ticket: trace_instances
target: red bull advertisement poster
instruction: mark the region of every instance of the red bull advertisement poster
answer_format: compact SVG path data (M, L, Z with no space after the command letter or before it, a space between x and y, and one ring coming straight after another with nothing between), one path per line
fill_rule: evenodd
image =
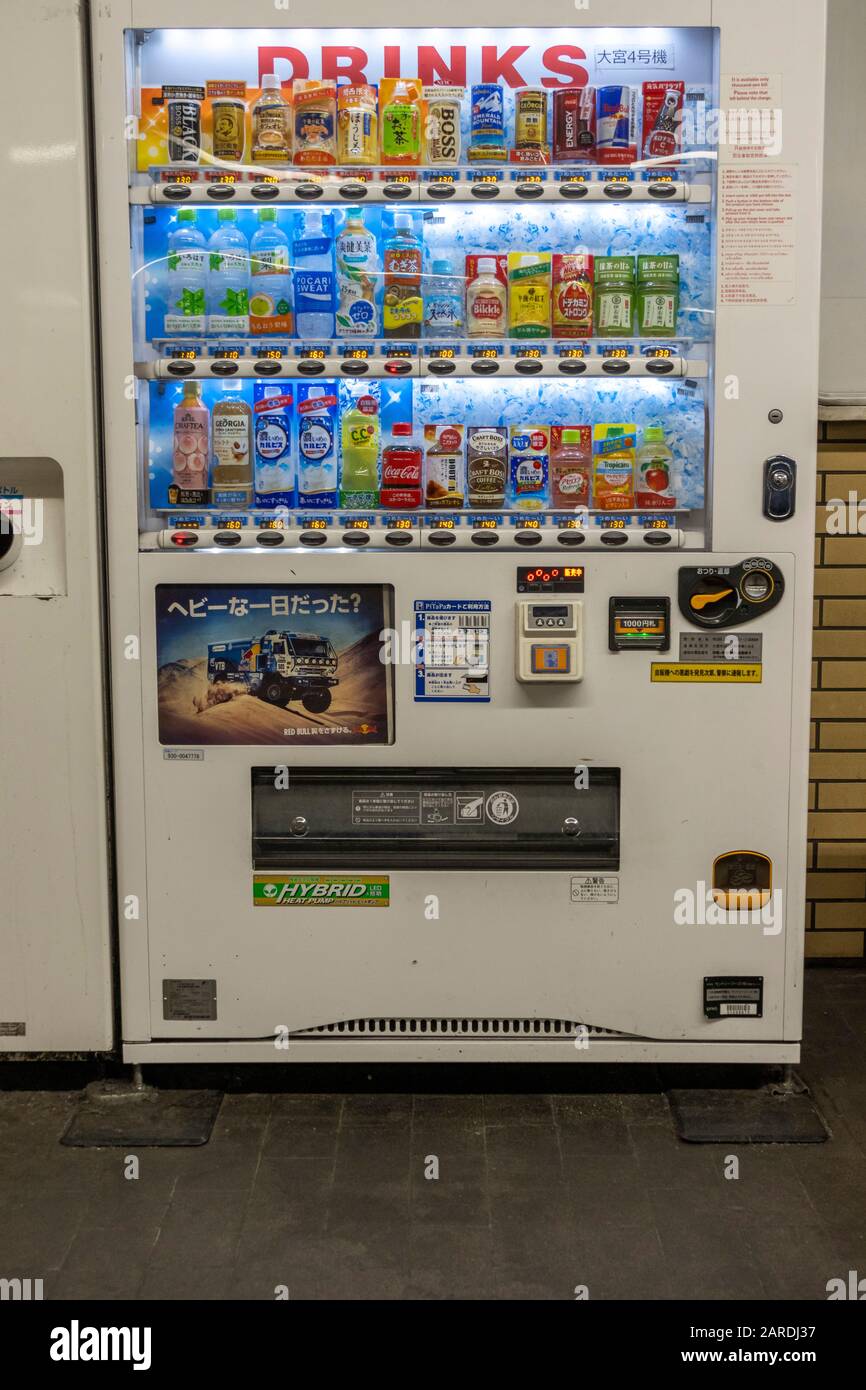
M276 745L305 747L393 743L393 664L384 660L386 636L391 627L392 588L384 585L323 586L158 585L156 594L159 739L166 745Z

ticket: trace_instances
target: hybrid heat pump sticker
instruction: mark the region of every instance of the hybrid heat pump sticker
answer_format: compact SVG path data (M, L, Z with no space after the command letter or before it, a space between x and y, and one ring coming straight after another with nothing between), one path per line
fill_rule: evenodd
M392 588L384 585L280 585L228 586L158 585L156 593L159 742L170 745L280 745L305 748L393 743L393 664L380 660L384 631L391 626Z

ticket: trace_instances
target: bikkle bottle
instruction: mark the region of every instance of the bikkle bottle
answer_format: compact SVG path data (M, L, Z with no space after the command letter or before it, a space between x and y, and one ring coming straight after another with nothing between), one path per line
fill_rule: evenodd
M467 333L470 338L494 339L506 337L506 314L507 290L497 273L497 262L495 257L480 256L477 262L477 275L469 281L467 288L466 315Z

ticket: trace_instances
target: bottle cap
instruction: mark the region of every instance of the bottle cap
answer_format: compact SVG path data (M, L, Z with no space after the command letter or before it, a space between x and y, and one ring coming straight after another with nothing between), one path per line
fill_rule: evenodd
M447 259L435 259L432 264L432 274L439 276L449 276L453 274L453 267L451 261Z
M196 212L195 208L181 208L178 213L178 221L187 223L188 222L195 223L196 219Z
M346 209L348 220L357 220L363 218L363 210L359 207L353 206Z
M566 445L579 445L581 442L581 431L577 428L563 428L561 436L562 443Z
M322 212L318 209L308 209L304 215L304 234L319 232L323 231Z
M478 274L496 274L496 261L495 257L480 257L478 261Z
M394 226L396 231L408 230L412 231L413 225L411 214L404 212L396 212L394 219Z
M232 222L236 221L236 213L234 208L218 208L218 222ZM269 211L274 211L273 209L269 209Z
M650 443L664 443L665 439L664 430L662 426L649 426L644 429L644 441Z
M276 222L276 209L272 207L258 208L258 220L260 223L265 222Z
M392 424L391 430L392 436L399 437L411 436L413 429L411 422L396 422Z
M263 90L268 89L280 89L280 82L278 76L274 73L263 74L261 85Z

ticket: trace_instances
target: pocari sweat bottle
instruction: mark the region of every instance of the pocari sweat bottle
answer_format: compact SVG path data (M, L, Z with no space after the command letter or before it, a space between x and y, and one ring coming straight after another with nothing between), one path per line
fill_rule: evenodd
M298 337L316 343L334 337L334 259L332 238L324 224L321 211L314 209L306 212L302 231L293 244L293 262L295 293L295 317Z

